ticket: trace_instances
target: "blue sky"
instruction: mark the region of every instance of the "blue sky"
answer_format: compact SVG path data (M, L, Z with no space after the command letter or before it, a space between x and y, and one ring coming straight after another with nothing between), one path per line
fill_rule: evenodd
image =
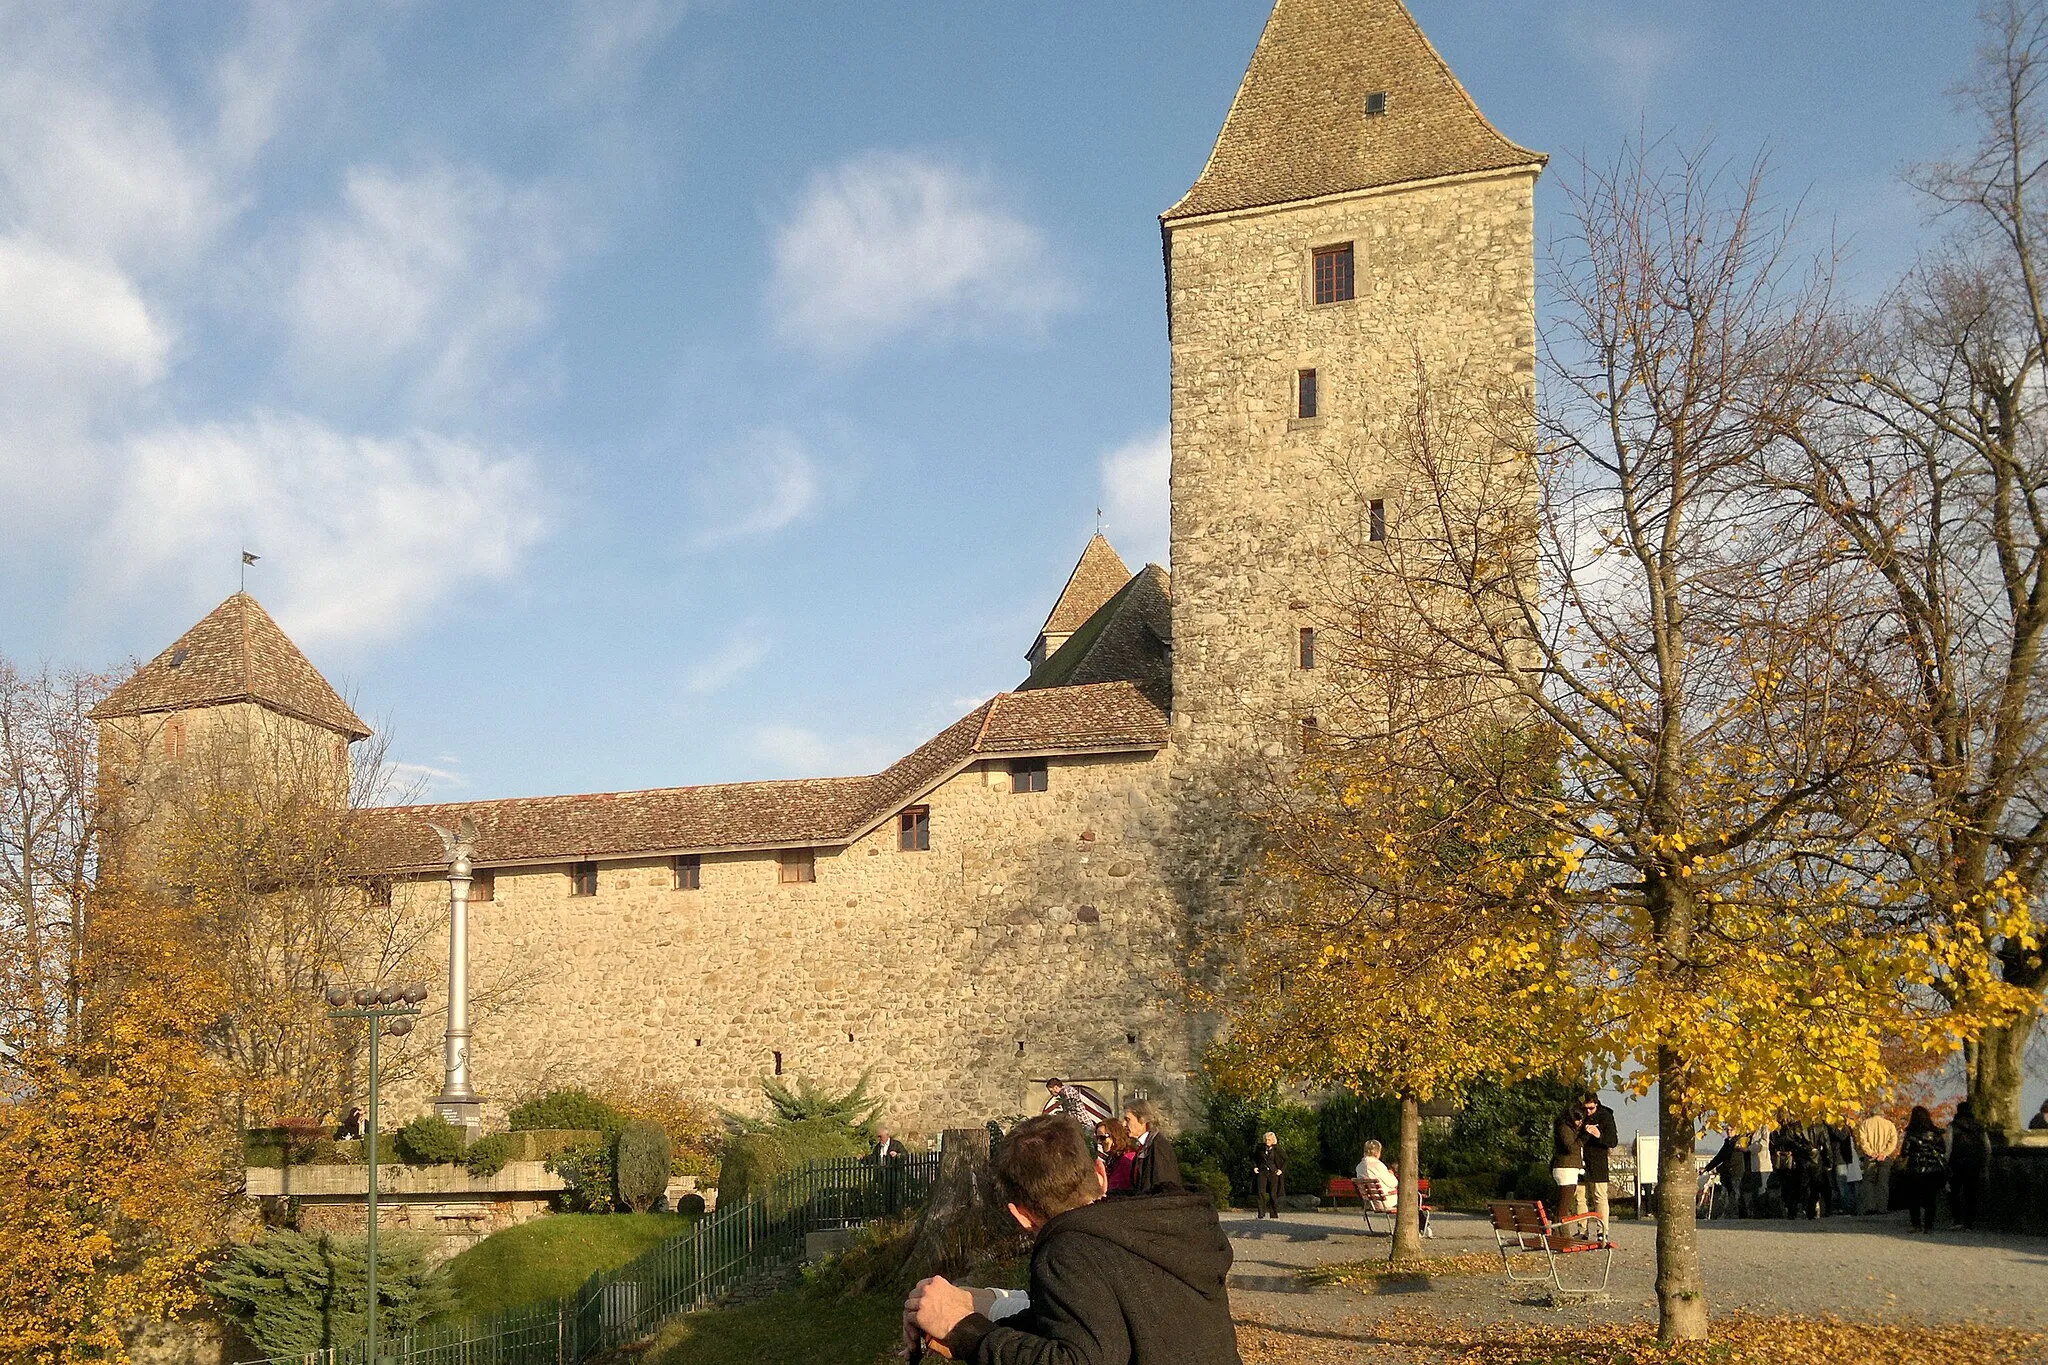
M233 589L239 547L263 554L248 583L437 798L456 799L873 769L1023 674L1022 654L1102 509L1108 533L1132 563L1164 558L1166 363L1157 218L1199 171L1266 15L1261 0L1128 0L1113 6L625 0L618 3L55 6L0 2L0 652L100 668L151 655ZM1416 0L1418 18L1504 132L1557 158L1537 202L1547 236L1575 155L1601 159L1639 128L1745 157L1768 145L1781 191L1851 246L1850 282L1867 293L1908 262L1927 228L1897 172L1963 136L1947 97L1974 45L1964 3L1708 3L1692 5Z

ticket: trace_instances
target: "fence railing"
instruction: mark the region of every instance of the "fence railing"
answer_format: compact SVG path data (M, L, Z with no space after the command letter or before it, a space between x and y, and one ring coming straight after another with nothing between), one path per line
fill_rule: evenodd
M796 1258L810 1232L855 1226L899 1211L923 1198L937 1174L938 1153L912 1155L903 1164L878 1167L855 1157L820 1161L779 1177L766 1189L702 1219L691 1228L617 1269L597 1273L569 1296L499 1313L474 1316L379 1340L380 1359L402 1365L575 1365L593 1355L646 1335L668 1317L711 1304L741 1282ZM352 1346L270 1358L244 1365L367 1365L364 1341Z

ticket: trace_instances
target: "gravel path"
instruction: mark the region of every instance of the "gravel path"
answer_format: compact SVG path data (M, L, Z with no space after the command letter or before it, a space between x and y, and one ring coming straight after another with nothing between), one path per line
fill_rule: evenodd
M1912 1234L1903 1214L1800 1222L1723 1220L1701 1225L1700 1238L1711 1311L1718 1315L1740 1309L1756 1315L1834 1316L1863 1321L1960 1321L2048 1331L2048 1240L1961 1232ZM1617 1219L1614 1273L1607 1300L1553 1309L1525 1286L1510 1290L1501 1275L1402 1278L1371 1288L1302 1286L1298 1274L1319 1263L1381 1258L1388 1247L1385 1236L1368 1237L1355 1213L1323 1211L1261 1221L1246 1213L1223 1217L1235 1254L1231 1301L1238 1316L1303 1328L1360 1330L1382 1316L1415 1310L1478 1321L1654 1320L1654 1222ZM1495 1253L1494 1239L1486 1219L1442 1213L1427 1254ZM1572 1257L1565 1282L1590 1271L1597 1283L1597 1255Z

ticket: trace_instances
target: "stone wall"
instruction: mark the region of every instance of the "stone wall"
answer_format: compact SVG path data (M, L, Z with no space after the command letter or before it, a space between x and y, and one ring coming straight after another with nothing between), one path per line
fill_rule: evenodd
M601 861L595 896L571 896L567 866L495 870L492 900L471 907L472 1073L491 1127L509 1103L550 1085L620 1081L679 1085L710 1105L758 1111L758 1082L781 1059L783 1076L845 1087L867 1072L898 1129L921 1131L1038 1109L1045 1075L1108 1077L1179 1106L1192 1068L1191 1025L1180 1006L1186 955L1180 909L1167 887L1175 825L1163 756L1126 754L1052 758L1047 792L1013 793L1004 763L976 764L930 793L930 851L899 852L895 821L847 848L817 850L815 883L781 884L775 853L706 855L698 891L678 891L669 859ZM417 881L393 888L400 903L425 912L446 897L445 881ZM425 1107L434 1087L413 1084L389 1100L390 1125ZM441 1021L430 1015L421 1031L436 1045ZM431 1002L445 1001L445 979L434 979Z
M1534 346L1533 173L1492 174L1174 224L1171 234L1169 299L1172 364L1172 525L1175 747L1200 791L1217 764L1286 749L1298 720L1328 704L1327 679L1296 668L1297 632L1328 615L1330 527L1361 521L1364 501L1383 496L1396 535L1402 509L1387 457L1414 402L1418 361L1438 384L1510 385L1532 379ZM1355 299L1320 305L1311 302L1311 260L1316 247L1354 244ZM1295 417L1296 373L1312 367L1318 372L1319 416Z

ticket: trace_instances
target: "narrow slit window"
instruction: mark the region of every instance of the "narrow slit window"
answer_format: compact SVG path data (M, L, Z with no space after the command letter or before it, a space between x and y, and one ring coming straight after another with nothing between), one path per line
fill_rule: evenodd
M930 812L927 806L914 806L903 811L899 818L899 851L928 851L930 847Z
M495 891L495 873L488 869L480 869L473 872L469 898L470 903L490 903L494 901Z
M1323 738L1319 720L1316 716L1304 716L1300 722L1299 747L1305 752L1315 749Z
M570 865L571 896L595 896L597 892L597 864L593 862L582 862Z
M1383 499L1374 499L1369 502L1369 540L1376 543L1385 541L1387 537L1387 521L1385 503Z
M674 860L674 881L675 889L688 891L701 889L701 855L681 855Z
M1013 760L1010 765L1012 793L1043 792L1048 789L1049 768L1047 760L1043 758Z
M779 881L784 884L811 883L815 881L815 850L810 848L781 850L778 855L779 867Z
M1312 628L1303 627L1298 631L1298 667L1303 670L1313 670L1316 666L1316 631Z
M169 761L176 762L184 759L186 751L186 729L184 720L180 718L168 721L163 729L164 757Z
M390 878L372 878L369 884L368 895L370 905L377 907L389 907L392 903L392 883Z
M781 1051L774 1051L772 1054L773 1074L779 1076L783 1074L783 1055Z
M1325 304L1349 300L1354 297L1354 257L1352 243L1317 249L1313 254L1313 296L1315 304Z
M1319 414L1318 371L1312 367L1297 371L1297 417L1304 419L1316 418Z

